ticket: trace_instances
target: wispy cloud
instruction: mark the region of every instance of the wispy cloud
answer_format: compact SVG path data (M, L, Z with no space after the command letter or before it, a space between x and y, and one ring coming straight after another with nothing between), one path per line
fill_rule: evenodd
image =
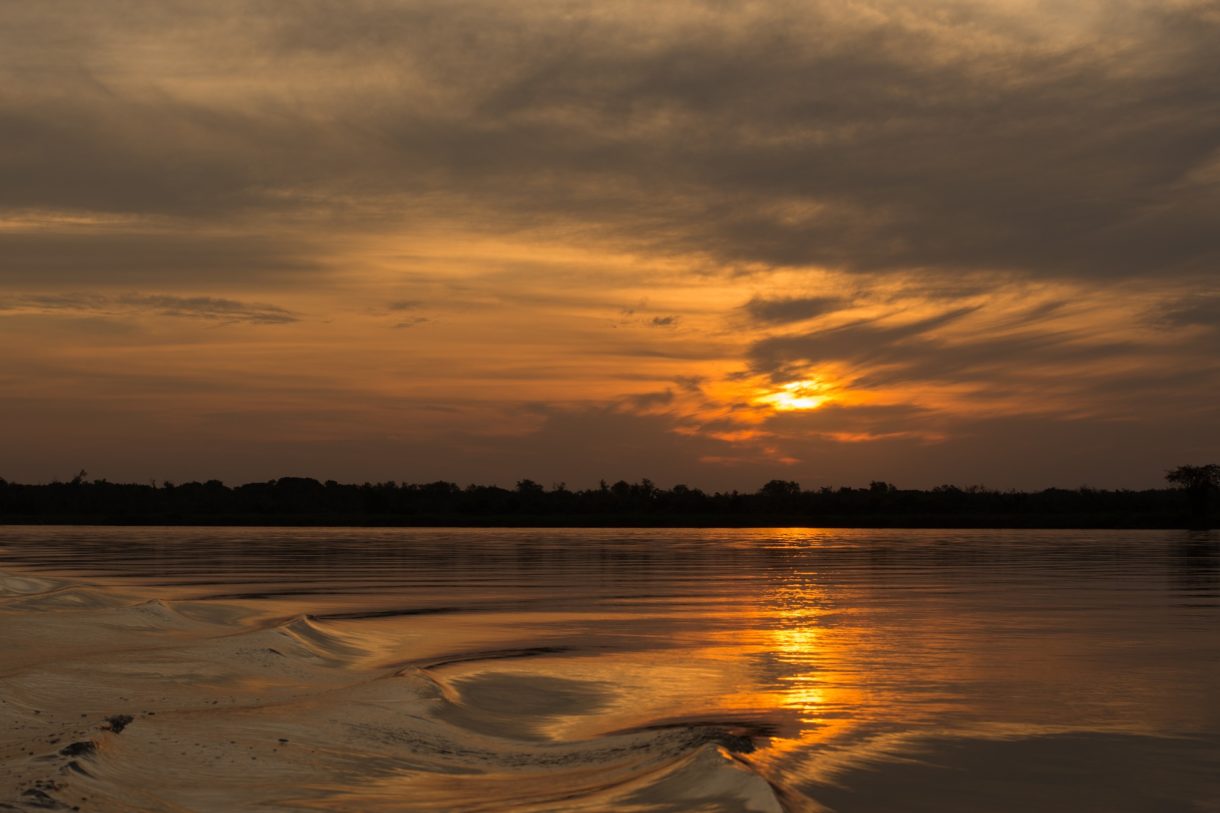
M127 295L116 298L119 304L152 311L163 316L191 318L223 322L243 322L257 324L286 324L299 321L300 317L288 310L272 305L260 303L247 303L228 299L209 297L187 297L163 295Z
M264 325L281 325L300 321L300 315L280 307L263 303L250 303L229 299L203 296L187 297L157 294L126 294L120 295L82 294L26 294L0 300L0 312L56 313L86 313L100 315L121 315L125 313L148 313L160 316L203 320L224 323L244 323Z
M881 323L874 320L856 322L839 327L798 334L769 337L757 341L750 349L751 364L756 371L777 374L794 364L804 365L846 360L860 362L889 360L900 354L909 353L916 342L940 329L950 325L977 311L976 307L962 307L913 321L893 323Z

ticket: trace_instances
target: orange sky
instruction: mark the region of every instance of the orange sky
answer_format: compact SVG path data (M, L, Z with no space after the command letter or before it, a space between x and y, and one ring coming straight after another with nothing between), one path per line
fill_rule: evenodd
M617 3L390 0L274 6L242 0L108 4L59 0L0 8L0 342L0 477L29 481L71 477L255 480L290 474L330 478L591 484L604 477L749 490L776 476L812 487L887 479L904 486L983 483L997 487L1156 486L1166 467L1220 457L1220 288L1220 110L1215 97L1220 19L1213 2L895 2Z

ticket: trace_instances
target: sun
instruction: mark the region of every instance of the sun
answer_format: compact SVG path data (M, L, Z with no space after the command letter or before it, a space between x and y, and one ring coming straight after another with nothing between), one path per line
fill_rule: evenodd
M778 411L796 411L816 409L827 401L828 397L824 392L824 386L819 380L807 379L787 383L777 390L766 393L754 399L758 403L768 405Z

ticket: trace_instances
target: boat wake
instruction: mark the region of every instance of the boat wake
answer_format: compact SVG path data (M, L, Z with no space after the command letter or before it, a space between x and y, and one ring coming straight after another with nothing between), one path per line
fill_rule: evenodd
M780 811L814 809L786 798L750 764L748 756L771 732L766 725L739 720L656 720L610 731L598 730L603 714L624 704L622 687L581 677L563 677L562 659L578 654L568 647L488 641L466 628L434 629L445 615L382 612L261 618L250 606L135 596L81 582L0 575L0 607L8 644L23 652L0 675L0 788L12 788L0 809L123 811L339 810L344 811L490 811L511 808L524 811ZM545 660L548 669L522 669L522 665Z

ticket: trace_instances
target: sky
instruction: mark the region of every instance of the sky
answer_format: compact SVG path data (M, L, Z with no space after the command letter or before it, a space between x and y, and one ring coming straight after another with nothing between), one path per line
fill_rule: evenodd
M48 0L0 4L0 476L28 483L88 474L122 481L261 480L290 475L352 481L592 484L603 478L750 491L773 478L810 488L887 481L903 486L1155 488L1171 466L1220 460L1220 3L1213 0L762 0L585 0L297 0Z

